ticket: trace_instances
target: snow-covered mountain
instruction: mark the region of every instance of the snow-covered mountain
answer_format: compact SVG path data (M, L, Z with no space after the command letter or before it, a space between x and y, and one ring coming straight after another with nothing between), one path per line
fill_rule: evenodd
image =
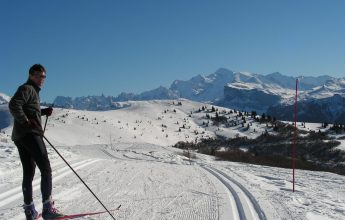
M100 96L96 96L78 97L74 98L61 96L56 97L54 101L54 105L59 107L75 109L84 110L101 111L114 109L118 108L117 102L122 102L131 100L134 101L157 100L174 99L180 98L179 95L172 91L162 86L158 88L153 90L143 92L139 94L128 93L124 93L124 92L120 94L116 97L110 96L104 96L103 94Z
M10 97L9 96L5 94L0 92L0 105L5 104L6 104L10 101Z
M268 107L272 105L280 102L284 99L291 96L293 93L292 87L292 83L285 79L291 79L278 73L272 74L267 77L262 75L244 72L237 72L233 81L226 84L224 88L224 98L217 103L218 105L231 107L232 106L238 109L250 111L253 110L261 112L265 112Z
M314 100L327 98L333 96L337 94L341 95L345 94L345 78L341 78L339 79L331 79L326 81L326 82L319 86L317 86L301 94L300 99L305 100L314 99Z
M7 127L11 124L13 120L9 111L8 106L8 102L10 101L10 97L7 95L3 93L0 93L0 129Z
M111 102L127 101L131 100L133 101L158 100L184 98L196 101L209 102L213 102L222 99L224 96L224 86L230 81L234 80L234 72L221 68L214 73L207 76L198 75L187 81L175 80L172 84L169 89L161 86L159 88L137 94L129 93L122 93L116 97L109 96L105 109L111 105ZM93 96L81 97L73 99L69 97L63 97L59 96L54 101L55 105L68 108L93 110L100 109L100 106L96 107L96 105L100 103L94 100L100 100L100 96ZM90 103L87 105L84 103Z
M312 122L323 122L339 124L345 124L345 96L337 94L329 97L318 99L311 99L302 101L298 103L298 114L297 116L299 121ZM294 104L280 104L268 108L267 113L268 114L282 120L293 121L294 119Z
M101 96L96 96L78 97L74 99L70 97L68 97L58 96L54 101L54 105L60 107L77 109L84 110L90 110L97 111L115 109L115 105L112 105L113 101L113 97L109 96L107 97L102 94Z
M181 98L184 98L197 101L209 102L213 102L222 99L224 96L224 86L229 82L234 81L235 73L227 69L221 68L214 73L207 76L198 75L194 77L187 81L175 80L170 87L170 90L174 91L179 94Z
M54 103L58 106L69 108L91 110L103 110L116 109L114 102L134 100L155 100L183 98L195 101L198 101L241 110L254 111L261 113L267 112L268 109L275 106L280 109L293 104L296 85L296 77L286 76L278 72L272 73L267 75L245 72L234 72L224 68L220 68L214 73L204 76L198 75L186 81L180 80L175 80L171 85L169 89L162 86L156 89L139 94L127 93L122 93L116 97L95 96L81 97L73 99L66 97L57 97ZM303 109L308 105L301 105L300 111L309 111L314 106L318 105L318 101L325 103L320 99L330 98L337 94L345 96L345 78L338 79L330 76L323 76L313 77L309 76L307 77L299 77L299 100L308 103L312 100L317 105L312 105L307 109ZM330 122L334 122L338 118L334 118L338 113L329 118ZM326 118L322 113L318 118ZM301 120L305 120L301 113Z
M295 89L295 86L296 78L291 76L286 76L278 72L277 72L270 74L260 77L264 79L264 82L266 82L270 84L274 84L278 85L283 88L294 89ZM326 83L327 81L335 79L335 78L328 76L324 75L324 76L311 77L309 76L305 77L303 76L299 77L299 90L303 91L313 89L314 87L322 85Z
M175 99L179 98L179 95L173 91L166 88L162 86L159 87L159 88L149 91L144 92L136 96L134 96L134 100L140 100L138 101L149 100L158 100L171 99Z
M0 106L0 130L9 126L13 121L13 119L9 111L8 106L7 104L3 104L1 105Z
M217 105L235 108L242 110L253 111L253 110L264 113L269 109L268 113L275 116L279 119L292 120L290 109L285 107L288 106L293 105L294 101L296 85L296 78L283 75L279 73L273 73L268 75L264 75L249 73L238 72L236 73L233 81L227 84L224 88L224 98L216 103ZM327 118L327 122L334 122L339 119L338 115L342 113L334 112L335 108L325 111L320 111L312 108L324 105L325 101L320 99L333 97L336 94L345 95L345 88L344 79L337 79L327 76L320 76L318 77L300 77L299 84L299 100L302 100L309 104L312 99L313 101L314 105L300 105L299 110L300 112L299 119L304 121L323 122L315 119L320 118ZM319 114L312 117L316 121L310 120L311 116L308 112L317 112ZM327 111L328 117L325 116ZM305 115L301 113L305 111ZM289 114L289 116L285 116L285 114Z
M298 99L298 118L300 121L313 122L319 122L338 123L345 124L345 79L331 79L326 81L323 85L315 87L309 90L303 91L299 94ZM282 120L293 120L294 104L294 99L292 95L291 97L286 99L282 102L274 104L268 107L267 113L278 118Z
M276 104L276 101L285 100L293 96L293 92L295 89L296 78L290 76L286 76L278 72L266 75L244 72L235 72L222 68L207 76L203 76L199 75L187 81L176 80L171 86L170 89L177 92L183 98L199 101L203 101L220 104L223 104L228 107L241 108L245 105L252 108L263 109L267 109L267 103L265 103L261 106L257 106L256 103L258 101L256 96L251 96L257 92L275 96L279 96L273 103ZM304 77L302 81L298 84L301 91L307 91L319 86L321 86L330 81L336 81L336 79L328 76L322 76L318 77ZM247 91L250 95L244 97L247 101L242 100L238 103L234 102L232 98L236 98L236 95L246 95Z

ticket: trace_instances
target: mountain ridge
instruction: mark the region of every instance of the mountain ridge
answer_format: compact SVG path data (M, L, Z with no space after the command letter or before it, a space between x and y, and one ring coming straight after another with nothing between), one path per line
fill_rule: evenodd
M206 75L197 74L188 80L174 80L168 88L161 86L155 89L142 92L138 94L121 92L118 96L104 96L106 95L76 97L76 98L57 96L54 101L55 106L74 109L99 111L110 110L119 108L118 102L129 101L162 100L170 100L182 98L194 101L201 102L247 111L256 111L259 113L269 113L278 117L280 115L284 118L291 118L286 116L288 107L294 104L296 84L296 77L291 76L287 76L279 72L270 73L266 75L247 72L236 72L224 68L220 68L213 73ZM337 78L325 75L319 76L300 76L298 86L299 92L298 96L299 102L303 103L300 110L304 111L315 108L328 101L331 102L333 96L338 95L345 98L345 78ZM337 122L338 118L332 109L325 111L319 111L321 115L317 118L327 118L328 122L333 123ZM323 115L327 112L335 117L330 117ZM280 114L277 110L286 112ZM340 121L345 124L345 119ZM314 122L321 122L319 119ZM342 110L345 112L345 106ZM303 121L306 117L301 118Z

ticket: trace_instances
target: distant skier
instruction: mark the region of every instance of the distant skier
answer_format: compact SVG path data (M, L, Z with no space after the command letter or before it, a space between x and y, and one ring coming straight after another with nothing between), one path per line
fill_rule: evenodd
M23 169L23 177L22 188L24 199L24 208L26 219L31 220L38 218L39 215L35 208L33 200L33 193L32 182L34 177L36 164L41 172L41 189L43 206L42 217L45 219L53 219L63 216L58 210L54 208L54 203L52 199L52 172L49 159L48 158L47 150L42 137L43 135L43 131L41 123L41 116L44 115L50 116L53 110L51 107L43 109L40 109L40 100L39 93L45 81L46 75L46 70L41 64L34 64L29 70L29 77L27 82L19 87L9 103L9 109L14 118L14 124L12 134L12 138L18 149Z

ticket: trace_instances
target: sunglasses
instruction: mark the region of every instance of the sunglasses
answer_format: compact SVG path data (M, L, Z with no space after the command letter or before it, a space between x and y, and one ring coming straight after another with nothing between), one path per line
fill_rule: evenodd
M46 75L42 75L38 73L39 74L35 74L33 75L37 78L45 79L46 77Z

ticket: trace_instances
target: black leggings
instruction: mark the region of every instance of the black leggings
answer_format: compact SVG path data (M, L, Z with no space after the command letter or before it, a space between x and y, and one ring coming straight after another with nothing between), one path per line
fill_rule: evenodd
M18 149L23 169L23 178L22 187L24 198L24 204L30 204L33 200L33 195L32 182L34 178L36 163L41 173L41 184L42 202L49 200L52 192L52 173L50 164L45 144L41 136L36 135L32 134L27 134L26 136L18 141L14 141Z

